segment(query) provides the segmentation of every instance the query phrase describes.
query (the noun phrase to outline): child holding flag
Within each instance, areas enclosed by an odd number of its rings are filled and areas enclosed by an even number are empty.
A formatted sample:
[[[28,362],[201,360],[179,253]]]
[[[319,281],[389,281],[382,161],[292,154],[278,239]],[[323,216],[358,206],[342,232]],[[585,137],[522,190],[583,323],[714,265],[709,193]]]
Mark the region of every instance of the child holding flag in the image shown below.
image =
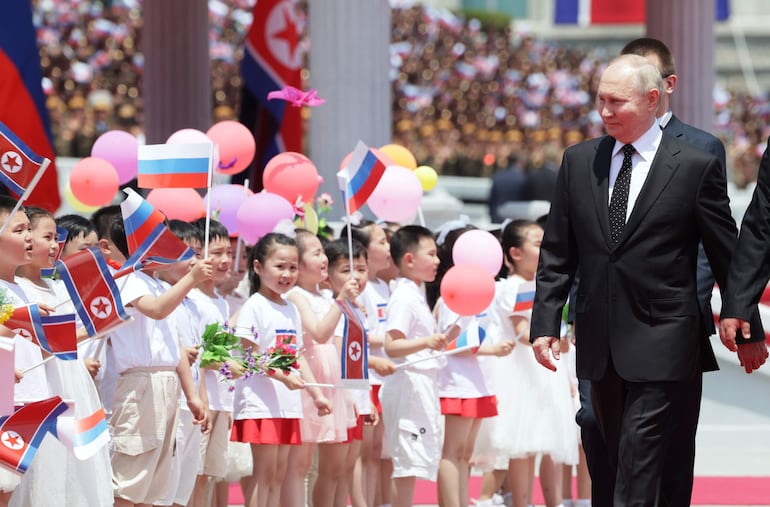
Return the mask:
[[[298,358],[299,373],[270,370],[266,376],[255,375],[236,383],[231,440],[250,443],[253,461],[253,474],[249,479],[245,493],[246,505],[250,507],[303,507],[297,498],[304,495],[304,475],[298,482],[296,470],[291,479],[286,480],[288,458],[291,447],[301,445],[300,424],[303,415],[301,393],[293,391],[304,387],[304,379],[315,380],[300,352]],[[295,240],[279,233],[268,233],[257,242],[249,257],[251,289],[252,295],[241,308],[236,321],[237,329],[252,330],[248,337],[242,337],[243,347],[253,347],[255,352],[264,352],[276,345],[287,344],[301,351],[304,345],[302,324],[297,307],[283,296],[296,284],[299,256]],[[331,414],[332,406],[317,387],[308,387],[319,415]]]
[[[447,342],[447,336],[438,330],[421,286],[435,278],[439,262],[432,232],[422,226],[410,225],[401,228],[393,235],[390,245],[392,258],[399,269],[399,277],[389,303],[387,316],[385,350],[389,357],[409,361],[424,360],[398,370],[384,385],[380,394],[383,410],[387,449],[393,460],[393,507],[412,506],[416,477],[435,482],[441,453],[442,433],[438,392],[438,372],[446,364],[443,357],[432,358],[433,351],[443,350]]]
[[[296,285],[287,293],[287,299],[296,305],[301,318],[305,345],[305,356],[309,367],[318,383],[339,384],[341,377],[340,352],[335,340],[335,330],[343,312],[329,295],[319,289],[319,285],[328,279],[328,260],[318,237],[307,230],[298,229],[296,238],[299,254],[298,276]],[[348,448],[344,443],[348,438],[348,428],[356,425],[352,399],[344,389],[321,388],[322,394],[332,402],[333,410],[330,414],[318,415],[311,398],[307,393],[303,393],[302,446],[291,451],[289,458],[289,474],[298,474],[304,478],[310,470],[315,444],[319,444],[318,473],[312,492],[313,504],[319,506],[332,505],[336,484],[342,480]],[[357,282],[350,278],[336,297],[337,301],[355,300],[359,293]]]
[[[113,505],[113,498],[111,484],[109,449],[105,444],[95,449],[90,457],[83,459],[76,457],[72,448],[67,448],[56,439],[50,438],[44,440],[35,459],[14,494],[12,505],[18,500],[22,504],[59,506],[64,498],[68,504],[102,506]],[[74,312],[73,304],[60,305],[70,300],[62,281],[41,277],[41,269],[52,269],[59,250],[55,220],[51,214],[41,208],[26,208],[26,213],[30,221],[32,240],[31,262],[17,269],[17,282],[30,300],[56,309],[56,316]],[[56,360],[47,362],[44,367],[51,391],[65,399],[74,400],[74,416],[77,421],[91,417],[105,419],[98,393],[85,364],[80,359],[70,360]],[[51,468],[57,469],[57,474],[51,475]]]
[[[378,223],[363,220],[359,225],[350,227],[352,239],[361,243],[365,247],[368,278],[359,298],[360,303],[366,314],[369,375],[371,386],[370,396],[373,410],[370,424],[364,425],[360,456],[360,479],[353,481],[353,491],[360,485],[366,505],[380,505],[389,503],[390,493],[390,477],[392,466],[389,459],[383,458],[383,446],[384,426],[381,422],[373,423],[381,418],[382,410],[379,395],[385,376],[392,375],[395,371],[395,365],[386,356],[383,349],[385,334],[386,311],[391,292],[387,282],[379,277],[378,273],[392,267],[389,240],[385,231]],[[341,230],[341,238],[347,238],[347,227]],[[380,494],[379,502],[375,503],[378,490]],[[332,266],[331,255],[327,252]]]
[[[121,297],[134,321],[110,332],[117,371],[119,375],[114,397],[113,412],[110,422],[113,429],[114,451],[112,458],[115,506],[123,506],[157,502],[168,496],[172,469],[180,385],[187,398],[187,403],[197,423],[205,422],[205,410],[193,382],[187,357],[182,357],[178,329],[169,317],[182,302],[190,290],[212,276],[211,262],[205,260],[196,263],[180,280],[168,289],[158,280],[141,271],[131,272],[122,284]],[[129,258],[129,251],[122,251],[123,256]]]
[[[503,336],[517,340],[509,360],[498,363],[498,385],[508,386],[498,392],[498,417],[483,422],[494,439],[493,445],[497,452],[495,471],[483,481],[480,505],[494,505],[492,497],[506,476],[503,470],[507,467],[507,483],[515,507],[527,507],[532,493],[535,457],[541,455],[540,478],[547,505],[561,504],[561,466],[556,463],[577,464],[577,435],[575,430],[569,382],[565,369],[559,369],[555,374],[544,369],[536,362],[529,341],[529,322],[534,294],[534,282],[543,230],[538,223],[527,220],[514,220],[505,227],[502,236],[503,252],[511,273],[497,294],[494,303]]]

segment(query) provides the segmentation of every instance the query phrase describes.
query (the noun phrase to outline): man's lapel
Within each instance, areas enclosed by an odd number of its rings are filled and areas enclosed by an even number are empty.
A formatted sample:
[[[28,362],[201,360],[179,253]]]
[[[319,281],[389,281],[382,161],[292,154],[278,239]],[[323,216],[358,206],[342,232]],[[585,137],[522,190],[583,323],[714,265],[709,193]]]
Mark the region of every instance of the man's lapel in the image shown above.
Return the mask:
[[[612,250],[613,246],[610,231],[609,221],[608,198],[608,190],[609,170],[611,161],[612,151],[615,141],[611,136],[605,136],[596,147],[596,153],[593,159],[593,179],[591,187],[593,194],[593,198],[599,224],[607,245]]]

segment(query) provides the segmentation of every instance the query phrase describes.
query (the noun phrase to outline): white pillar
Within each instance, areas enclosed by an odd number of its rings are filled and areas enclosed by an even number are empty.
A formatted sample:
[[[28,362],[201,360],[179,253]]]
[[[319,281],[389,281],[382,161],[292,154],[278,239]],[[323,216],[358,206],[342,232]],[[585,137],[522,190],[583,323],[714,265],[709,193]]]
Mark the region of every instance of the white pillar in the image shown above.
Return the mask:
[[[685,122],[709,132],[713,130],[713,117],[712,96],[715,72],[714,55],[715,38],[714,34],[715,0],[646,0],[647,36],[662,40],[674,54],[679,82],[672,98],[671,109]]]
[[[208,9],[207,0],[144,0],[143,5],[142,49],[145,60],[142,90],[145,133],[148,144],[162,143],[174,132],[183,128],[195,128],[205,132],[211,125],[211,80],[208,49]]]
[[[353,149],[359,139],[373,148],[389,143],[392,136],[392,103],[389,76],[389,47],[391,35],[390,7],[388,0],[325,0],[309,2],[309,34],[312,41],[309,62],[309,86],[318,90],[318,96],[326,100],[326,104],[311,109],[309,136],[309,154],[324,181],[318,192],[329,192],[335,200],[333,218],[343,214],[339,189],[335,175],[344,156]]]

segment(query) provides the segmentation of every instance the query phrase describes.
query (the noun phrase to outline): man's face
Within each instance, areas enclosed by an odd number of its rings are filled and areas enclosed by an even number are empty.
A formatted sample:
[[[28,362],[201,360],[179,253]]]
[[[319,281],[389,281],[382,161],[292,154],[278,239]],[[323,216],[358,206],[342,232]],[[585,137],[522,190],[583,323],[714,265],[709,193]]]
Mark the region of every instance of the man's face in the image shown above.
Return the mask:
[[[623,143],[632,143],[651,127],[658,104],[658,90],[643,92],[636,88],[633,69],[621,64],[612,64],[603,74],[599,84],[597,96],[597,106],[608,134]]]

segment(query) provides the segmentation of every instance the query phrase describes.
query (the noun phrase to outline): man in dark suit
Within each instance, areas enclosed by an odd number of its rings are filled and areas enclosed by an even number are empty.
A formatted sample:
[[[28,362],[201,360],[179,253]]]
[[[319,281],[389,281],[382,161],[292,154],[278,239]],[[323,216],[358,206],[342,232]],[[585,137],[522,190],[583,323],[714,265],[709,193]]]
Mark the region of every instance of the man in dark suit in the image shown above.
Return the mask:
[[[575,145],[565,151],[542,245],[530,334],[536,359],[544,366],[555,370],[559,352],[559,330],[561,311],[576,270],[580,268],[580,280],[574,305],[578,377],[590,380],[593,405],[607,447],[611,470],[615,473],[614,506],[661,505],[659,493],[671,431],[672,407],[688,394],[685,384],[701,369],[702,355],[712,355],[697,293],[696,271],[698,244],[702,240],[716,278],[723,287],[736,235],[719,159],[673,137],[663,134],[655,118],[664,85],[659,70],[638,55],[623,55],[611,63],[599,81],[598,105],[608,136]]]
[[[761,159],[757,182],[752,199],[743,217],[738,244],[729,269],[726,292],[723,296],[723,301],[720,319],[720,339],[731,350],[737,349],[742,366],[748,374],[763,364],[768,356],[767,348],[764,342],[756,343],[752,350],[740,345],[741,341],[735,337],[739,332],[744,336],[763,331],[762,327],[749,320],[770,278],[770,229],[768,219],[770,215],[770,138],[767,147]]]
[[[521,167],[519,163],[517,155],[512,154],[509,159],[509,164],[507,168],[492,175],[490,191],[488,202],[490,216],[490,220],[494,223],[501,223],[504,217],[500,215],[500,207],[504,204],[511,201],[520,201],[524,200],[524,192],[527,181],[527,176]]]
[[[679,397],[682,403],[673,407],[672,428],[673,434],[667,454],[661,489],[661,500],[666,505],[689,505],[693,481],[693,470],[695,455],[695,437],[699,416],[702,391],[702,372],[717,370],[718,366],[712,353],[702,354],[701,369],[687,383],[685,387],[691,395]],[[719,159],[724,176],[726,164],[724,144],[711,134],[687,124],[678,119],[670,109],[670,98],[678,83],[673,55],[664,43],[654,38],[638,38],[625,45],[620,54],[634,54],[642,56],[659,70],[664,82],[664,87],[657,113],[658,121],[665,134],[671,135],[711,154]],[[612,493],[612,478],[606,479],[609,469],[606,458],[606,449],[590,406],[590,390],[584,380],[581,390],[581,408],[577,420],[582,430],[581,434],[591,476],[598,478],[592,492],[596,505],[607,505]],[[698,296],[706,329],[709,335],[716,333],[710,301],[715,281],[701,243],[699,247],[697,278]],[[604,492],[597,489],[599,485],[607,486]]]

